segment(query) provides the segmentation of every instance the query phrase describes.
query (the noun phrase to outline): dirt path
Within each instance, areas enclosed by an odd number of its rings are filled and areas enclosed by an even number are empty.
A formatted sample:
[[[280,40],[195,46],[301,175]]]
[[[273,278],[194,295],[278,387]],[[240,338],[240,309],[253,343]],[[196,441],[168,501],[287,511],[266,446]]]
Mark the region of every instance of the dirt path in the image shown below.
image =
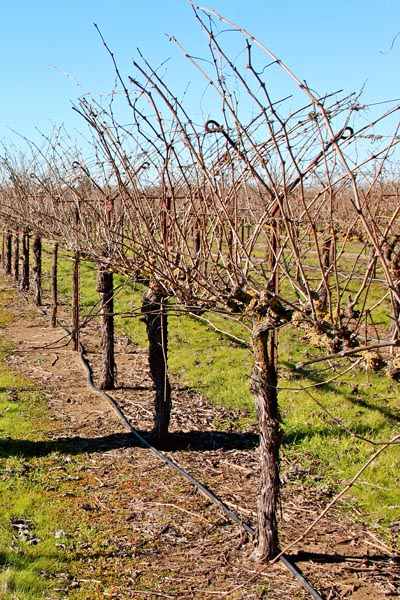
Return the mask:
[[[281,562],[270,566],[256,577],[256,565],[248,560],[253,541],[242,528],[228,520],[220,510],[149,450],[141,448],[120,422],[107,401],[88,386],[86,374],[77,354],[72,352],[64,330],[49,327],[49,320],[15,294],[8,308],[15,316],[2,332],[15,349],[7,360],[11,367],[34,380],[45,393],[52,412],[60,425],[54,439],[70,439],[87,459],[86,476],[74,484],[74,492],[84,498],[94,523],[102,523],[107,551],[100,553],[89,547],[87,569],[91,580],[98,581],[97,593],[86,598],[177,598],[182,599],[225,598],[237,600],[310,598]],[[231,413],[212,407],[193,390],[183,389],[174,381],[174,407],[170,443],[165,452],[184,469],[211,489],[234,511],[254,528],[255,524],[254,508],[257,485],[257,437],[255,431],[243,433],[232,428],[223,431],[220,424],[232,422]],[[291,559],[325,599],[375,600],[400,594],[400,566],[387,547],[359,522],[344,516],[338,509],[333,511],[299,546],[291,550]],[[152,425],[152,392],[145,352],[122,337],[117,340],[118,389],[112,394],[134,427],[146,435]],[[301,464],[291,465],[283,457],[283,490],[281,523],[281,543],[283,547],[300,534],[327,504],[332,491],[322,486],[311,491],[303,484]],[[96,378],[99,361],[98,332],[93,324],[83,331],[82,338]],[[2,280],[1,287],[5,290],[12,288],[11,280]],[[74,586],[69,582],[67,597],[74,598]]]

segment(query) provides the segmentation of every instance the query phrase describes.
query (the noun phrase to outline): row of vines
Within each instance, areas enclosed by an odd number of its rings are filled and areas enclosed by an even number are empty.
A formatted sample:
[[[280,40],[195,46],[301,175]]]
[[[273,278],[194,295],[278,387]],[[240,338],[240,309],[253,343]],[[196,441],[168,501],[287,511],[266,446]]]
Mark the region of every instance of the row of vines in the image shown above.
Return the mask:
[[[110,49],[104,44],[114,68],[116,83],[108,106],[86,94],[74,107],[90,132],[83,152],[60,127],[38,145],[27,140],[28,152],[5,148],[1,156],[0,219],[5,229],[2,257],[7,271],[16,272],[22,288],[29,286],[29,251],[32,246],[35,299],[40,305],[41,287],[40,256],[42,239],[54,244],[53,281],[53,324],[57,317],[57,246],[68,249],[74,261],[73,344],[79,348],[79,261],[84,257],[97,265],[103,363],[100,388],[112,389],[115,384],[113,278],[116,272],[147,286],[142,308],[148,331],[150,368],[156,391],[154,436],[162,441],[168,434],[171,406],[171,388],[167,370],[168,312],[210,315],[217,313],[241,323],[254,357],[250,383],[257,411],[260,439],[260,478],[254,559],[271,559],[279,553],[277,514],[279,494],[279,454],[282,434],[279,410],[279,332],[283,327],[300,331],[305,348],[314,347],[313,358],[291,367],[296,373],[319,368],[317,380],[345,377],[362,362],[386,364],[391,378],[399,380],[400,308],[400,264],[398,146],[397,104],[372,121],[367,121],[368,109],[356,94],[318,96],[265,47],[244,30],[209,10],[194,9],[194,15],[206,36],[208,60],[196,59],[172,39],[193,65],[195,75],[203,78],[219,112],[196,124],[196,110],[174,94],[160,70],[154,67],[141,55],[133,64],[133,75],[124,78]],[[277,76],[286,78],[294,93],[283,99],[270,83]],[[233,37],[239,53],[232,49]]]

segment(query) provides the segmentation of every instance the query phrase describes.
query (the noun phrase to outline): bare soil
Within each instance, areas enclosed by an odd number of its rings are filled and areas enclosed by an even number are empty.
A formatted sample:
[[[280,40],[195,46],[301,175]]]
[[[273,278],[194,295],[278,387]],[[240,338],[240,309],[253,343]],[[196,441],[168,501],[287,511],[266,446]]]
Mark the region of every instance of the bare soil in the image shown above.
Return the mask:
[[[184,599],[225,598],[236,600],[311,598],[282,562],[261,566],[249,561],[253,539],[242,527],[232,521],[212,502],[150,450],[143,447],[121,422],[107,399],[90,387],[78,353],[73,353],[64,329],[50,327],[50,320],[15,293],[9,309],[15,317],[2,331],[14,349],[7,360],[12,368],[31,378],[45,394],[57,427],[52,434],[53,441],[68,454],[79,454],[85,458],[80,480],[69,482],[71,494],[87,512],[95,527],[102,527],[105,545],[99,550],[88,545],[80,550],[86,561],[85,574],[60,573],[63,597],[79,598],[177,598]],[[256,429],[243,433],[232,425],[240,415],[211,405],[194,390],[185,388],[173,380],[173,410],[170,439],[162,451],[186,471],[210,489],[250,526],[255,527],[255,504],[258,474],[257,439]],[[337,505],[287,556],[324,599],[376,600],[400,595],[400,561],[390,540],[381,540],[374,529],[368,529],[357,512],[353,516]],[[280,517],[281,547],[285,547],[298,537],[330,501],[336,491],[318,482],[318,464],[314,473],[305,471],[300,462],[292,463],[282,456],[282,509]],[[116,344],[118,375],[118,388],[110,393],[135,428],[151,441],[153,389],[148,369],[146,352],[119,334]],[[93,323],[82,331],[81,338],[96,379],[100,361],[98,324]],[[6,290],[12,288],[12,281],[3,279],[1,286]],[[68,328],[69,316],[61,313],[60,319]],[[314,477],[315,485],[306,484]]]

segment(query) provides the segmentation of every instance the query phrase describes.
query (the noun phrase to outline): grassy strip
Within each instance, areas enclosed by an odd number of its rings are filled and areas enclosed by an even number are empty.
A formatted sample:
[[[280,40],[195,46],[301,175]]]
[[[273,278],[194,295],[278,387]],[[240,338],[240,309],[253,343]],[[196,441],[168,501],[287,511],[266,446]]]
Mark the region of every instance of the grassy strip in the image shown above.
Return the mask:
[[[101,590],[117,589],[116,573],[104,564],[112,550],[109,518],[110,510],[96,511],[88,505],[87,490],[95,487],[96,461],[75,441],[53,439],[55,428],[63,427],[48,412],[44,395],[38,391],[30,380],[11,371],[4,361],[9,351],[1,333],[1,327],[14,316],[4,308],[12,305],[12,294],[1,288],[0,294],[0,548],[0,597],[5,600],[47,600],[66,597],[77,600],[85,600],[103,597]]]
[[[320,363],[315,370],[293,376],[293,364],[313,356],[312,346],[304,353],[304,343],[298,330],[286,328],[281,335],[281,360],[280,401],[284,427],[284,451],[301,466],[298,470],[306,481],[315,486],[316,468],[320,472],[320,487],[345,485],[375,450],[376,445],[390,440],[400,429],[399,384],[388,378],[384,372],[368,372],[362,364],[337,380],[308,391],[304,389],[327,378],[326,363]],[[234,425],[246,428],[255,418],[253,404],[249,388],[250,351],[231,342],[208,326],[184,315],[169,318],[169,366],[172,373],[179,375],[182,384],[198,389],[212,402],[247,411],[248,417],[239,417]],[[398,445],[385,451],[352,490],[353,499],[371,524],[383,532],[400,518],[400,505],[398,493],[400,466],[400,454]],[[120,286],[115,300],[116,311],[140,313],[142,288],[116,275],[116,285]],[[83,263],[81,281],[82,307],[86,315],[96,308],[97,300],[94,265]],[[139,318],[117,317],[117,325],[137,343],[146,347],[145,327]],[[237,324],[212,315],[207,315],[219,328],[227,330],[242,338],[246,338],[247,332]],[[63,259],[60,282],[63,293],[68,297],[70,293],[70,263]],[[338,361],[333,366],[333,375],[338,375],[345,366]],[[225,427],[231,424],[220,424]]]
[[[42,598],[48,587],[40,572],[54,572],[60,569],[62,560],[57,554],[52,522],[57,523],[57,511],[50,513],[42,510],[48,500],[48,493],[43,485],[37,481],[43,468],[50,472],[55,463],[51,455],[41,458],[34,456],[26,456],[24,450],[29,442],[32,450],[42,438],[42,431],[48,426],[43,416],[44,398],[37,392],[29,381],[13,373],[4,365],[3,361],[7,353],[3,340],[1,340],[0,363],[0,495],[2,500],[0,508],[0,565],[0,594],[2,598],[22,597],[27,599]],[[3,290],[1,295],[0,326],[12,319],[12,315],[4,310],[4,305],[11,297]]]

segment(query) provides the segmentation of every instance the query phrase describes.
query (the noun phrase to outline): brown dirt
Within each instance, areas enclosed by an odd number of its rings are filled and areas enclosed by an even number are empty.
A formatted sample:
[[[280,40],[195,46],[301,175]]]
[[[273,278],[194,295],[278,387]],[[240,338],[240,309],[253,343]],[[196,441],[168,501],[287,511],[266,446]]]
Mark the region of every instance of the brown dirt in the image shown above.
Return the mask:
[[[11,367],[32,378],[45,393],[58,429],[53,435],[55,443],[62,441],[86,458],[80,481],[70,482],[71,494],[77,498],[95,526],[103,528],[105,544],[101,551],[88,545],[80,550],[86,559],[86,571],[79,577],[61,573],[65,597],[74,598],[74,590],[79,587],[80,598],[178,598],[182,599],[225,598],[237,600],[310,598],[310,596],[281,562],[260,568],[249,560],[253,540],[240,526],[232,522],[191,484],[149,450],[141,447],[121,423],[107,400],[90,388],[78,354],[73,353],[63,330],[50,328],[49,320],[15,294],[10,310],[15,316],[4,332],[14,349],[8,360]],[[184,388],[174,380],[172,434],[165,453],[184,469],[203,483],[251,526],[255,526],[255,501],[257,485],[257,438],[255,430],[243,433],[228,425],[236,415],[210,405],[196,391]],[[353,518],[336,506],[302,542],[290,550],[290,558],[324,599],[376,600],[400,595],[400,563],[392,548],[364,525],[358,515]],[[146,436],[152,426],[152,388],[147,366],[146,352],[121,336],[116,340],[119,388],[111,393],[134,427]],[[282,513],[280,519],[281,543],[283,548],[300,535],[332,498],[333,491],[326,486],[305,486],[301,463],[291,464],[283,456]],[[84,329],[81,337],[96,378],[99,361],[98,331],[93,323]],[[88,582],[95,582],[96,592],[83,593]],[[3,290],[12,288],[11,279],[2,282]],[[61,315],[61,321],[68,324],[68,317]]]

